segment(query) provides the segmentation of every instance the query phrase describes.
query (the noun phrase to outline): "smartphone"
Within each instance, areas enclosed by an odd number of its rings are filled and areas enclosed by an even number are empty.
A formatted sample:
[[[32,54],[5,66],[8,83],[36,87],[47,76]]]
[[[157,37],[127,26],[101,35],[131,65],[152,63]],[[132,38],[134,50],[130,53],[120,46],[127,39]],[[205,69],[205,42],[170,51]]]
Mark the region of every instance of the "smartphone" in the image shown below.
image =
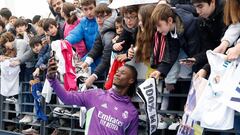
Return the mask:
[[[56,52],[52,50],[50,54],[50,58],[51,58],[55,59],[53,60],[56,61],[56,57],[55,56]]]
[[[49,63],[52,61],[54,61],[56,62],[56,57],[55,56],[56,52],[52,50],[50,53],[50,58],[48,62]],[[50,61],[50,60],[51,60],[51,61]]]
[[[194,63],[195,63],[195,60],[187,59],[180,59],[179,62]]]
[[[50,58],[48,62],[48,66],[49,64],[49,63],[54,61],[55,63],[56,61],[56,57],[55,56],[56,52],[52,50],[50,53]],[[57,68],[52,68],[52,70],[57,70]]]

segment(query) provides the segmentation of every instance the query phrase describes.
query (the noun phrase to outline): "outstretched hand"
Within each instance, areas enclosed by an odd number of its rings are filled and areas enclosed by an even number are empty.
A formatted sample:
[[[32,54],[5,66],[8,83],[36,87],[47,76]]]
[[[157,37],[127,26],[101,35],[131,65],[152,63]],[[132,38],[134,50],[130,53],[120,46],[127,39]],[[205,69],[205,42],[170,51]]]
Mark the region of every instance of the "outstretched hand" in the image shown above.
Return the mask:
[[[239,49],[238,48],[240,47],[235,47],[237,46],[230,48],[229,48],[226,53],[227,55],[227,60],[233,61],[234,60],[238,59],[238,58],[240,55]]]
[[[123,42],[116,43],[113,45],[113,49],[116,51],[120,51],[124,48],[122,46],[125,42],[126,41],[121,41]]]
[[[149,77],[152,78],[159,79],[163,79],[161,77],[161,73],[157,70],[155,71],[153,71],[150,75]]]
[[[21,64],[22,63],[18,60],[13,60],[11,61],[9,66],[14,67],[15,67]]]
[[[56,77],[57,69],[57,64],[55,60],[53,59],[55,58],[51,58],[48,63],[47,76],[48,79],[54,79]]]
[[[131,46],[128,50],[128,58],[131,59],[134,57],[134,49],[132,44]]]
[[[93,75],[92,75],[90,76],[86,79],[84,84],[85,84],[87,88],[91,87],[94,81],[98,79]]]
[[[195,79],[200,77],[201,78],[206,78],[207,76],[207,71],[204,69],[200,69],[195,75],[194,77]]]
[[[84,63],[81,63],[80,67],[85,70],[87,70],[88,66],[89,66],[87,62],[82,62]]]

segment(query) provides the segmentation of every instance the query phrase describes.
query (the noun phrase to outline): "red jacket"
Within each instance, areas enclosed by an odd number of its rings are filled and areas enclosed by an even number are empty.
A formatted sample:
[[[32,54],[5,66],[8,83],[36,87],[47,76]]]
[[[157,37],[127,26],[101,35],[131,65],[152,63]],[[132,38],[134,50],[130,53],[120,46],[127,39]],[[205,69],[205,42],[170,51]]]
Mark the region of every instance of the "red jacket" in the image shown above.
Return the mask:
[[[76,78],[75,68],[72,64],[73,53],[72,48],[69,42],[65,40],[64,40],[60,42],[62,43],[61,44],[62,54],[64,58],[65,62],[65,69],[64,82],[64,86],[67,91],[77,91],[77,87]]]

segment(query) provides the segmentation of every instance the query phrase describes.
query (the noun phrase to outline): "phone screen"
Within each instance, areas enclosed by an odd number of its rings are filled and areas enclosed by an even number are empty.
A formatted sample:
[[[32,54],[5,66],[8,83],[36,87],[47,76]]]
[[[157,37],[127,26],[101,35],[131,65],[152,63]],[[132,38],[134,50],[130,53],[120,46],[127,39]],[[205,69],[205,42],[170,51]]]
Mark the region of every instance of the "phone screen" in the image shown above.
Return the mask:
[[[186,59],[180,59],[179,62],[194,63],[196,62],[194,60]]]

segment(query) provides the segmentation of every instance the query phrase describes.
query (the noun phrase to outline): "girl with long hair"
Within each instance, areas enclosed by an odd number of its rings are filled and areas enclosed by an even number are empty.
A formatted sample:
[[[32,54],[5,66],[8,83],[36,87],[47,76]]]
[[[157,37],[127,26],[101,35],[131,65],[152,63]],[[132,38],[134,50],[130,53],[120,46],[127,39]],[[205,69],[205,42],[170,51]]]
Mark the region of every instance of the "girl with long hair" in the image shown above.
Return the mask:
[[[78,11],[75,7],[74,4],[68,2],[64,2],[66,3],[63,3],[61,10],[61,16],[63,17],[65,21],[64,26],[64,38],[68,36],[70,32],[71,31],[80,23],[80,19],[77,17]],[[73,45],[75,47],[76,51],[77,54],[79,58],[80,58],[84,57],[87,53],[88,52],[86,48],[85,44],[83,40],[81,40],[81,41]]]

